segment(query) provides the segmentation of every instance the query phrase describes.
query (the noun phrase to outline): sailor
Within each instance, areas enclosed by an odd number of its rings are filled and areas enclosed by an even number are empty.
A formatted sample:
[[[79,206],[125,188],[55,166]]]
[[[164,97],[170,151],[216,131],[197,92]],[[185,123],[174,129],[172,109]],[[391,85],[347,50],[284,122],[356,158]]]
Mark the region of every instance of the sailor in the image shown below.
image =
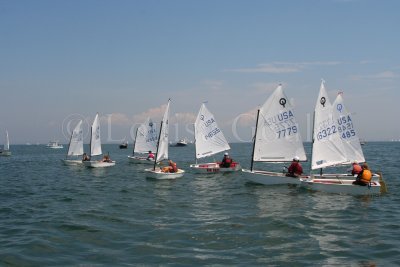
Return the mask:
[[[291,164],[288,169],[288,173],[287,171],[286,176],[297,177],[298,177],[303,173],[303,169],[299,161],[299,157],[297,156],[295,156]]]
[[[226,152],[225,151],[223,159],[220,165],[220,167],[227,168],[231,167],[231,165],[233,161],[230,157],[228,153]]]
[[[372,173],[370,169],[369,168],[367,163],[364,163],[362,166],[362,170],[358,175],[356,179],[353,183],[353,184],[358,185],[365,186],[369,184],[372,178]]]

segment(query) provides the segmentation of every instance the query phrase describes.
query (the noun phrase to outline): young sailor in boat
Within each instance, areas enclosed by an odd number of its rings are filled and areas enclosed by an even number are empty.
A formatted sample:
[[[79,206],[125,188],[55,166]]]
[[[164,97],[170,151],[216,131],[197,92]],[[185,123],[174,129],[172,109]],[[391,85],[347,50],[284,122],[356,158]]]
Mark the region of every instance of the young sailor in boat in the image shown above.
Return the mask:
[[[112,161],[109,156],[110,155],[104,155],[102,161],[105,162],[112,162]]]
[[[90,158],[89,157],[85,152],[82,156],[82,161],[90,161]]]
[[[286,176],[295,177],[299,177],[303,173],[303,169],[299,161],[299,157],[297,156],[295,156],[291,164],[288,169],[288,173],[287,171]]]
[[[162,167],[162,172],[176,173],[178,171],[177,164],[171,160],[167,161],[169,162],[169,166],[167,166],[163,168]]]
[[[366,162],[362,166],[362,170],[358,175],[356,179],[357,180],[353,182],[354,185],[358,185],[365,186],[369,184],[371,180],[372,176],[372,173],[369,168]]]
[[[147,160],[149,160],[154,161],[155,159],[155,157],[153,153],[151,152],[153,151],[149,151],[148,153]]]
[[[359,162],[355,161],[352,163],[352,167],[348,170],[351,170],[351,175],[353,176],[357,175],[357,177],[360,173],[361,171],[362,173],[362,167],[357,163]]]
[[[231,165],[233,161],[230,157],[228,153],[226,151],[223,158],[223,159],[220,165],[220,167],[224,168],[228,168],[232,166]]]

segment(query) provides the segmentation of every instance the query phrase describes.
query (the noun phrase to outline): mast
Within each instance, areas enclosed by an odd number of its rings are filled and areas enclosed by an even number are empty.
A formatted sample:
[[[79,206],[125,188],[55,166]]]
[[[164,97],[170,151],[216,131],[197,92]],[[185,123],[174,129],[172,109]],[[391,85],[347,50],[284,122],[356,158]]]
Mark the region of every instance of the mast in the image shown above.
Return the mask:
[[[253,143],[253,147],[251,161],[251,166],[250,170],[253,171],[254,156],[255,146],[257,134],[258,122],[260,109],[258,109],[257,113],[256,124],[255,133]]]
[[[193,124],[194,130],[194,137],[195,151],[195,164],[197,164],[197,156],[196,141],[196,127],[195,123]]]
[[[163,123],[163,121],[161,121],[160,130],[159,134],[158,139],[157,145],[156,156],[153,168],[153,171],[155,171],[156,166],[157,162],[158,152],[160,140],[161,134]]]
[[[133,149],[132,156],[134,156],[136,142],[138,130],[140,126],[138,127],[137,127],[135,136],[135,140],[133,145]]]
[[[93,160],[91,159],[92,155],[91,152],[92,154],[92,146],[91,148],[92,144],[92,137],[93,125],[91,126],[90,135],[90,139],[89,150],[90,160]]]

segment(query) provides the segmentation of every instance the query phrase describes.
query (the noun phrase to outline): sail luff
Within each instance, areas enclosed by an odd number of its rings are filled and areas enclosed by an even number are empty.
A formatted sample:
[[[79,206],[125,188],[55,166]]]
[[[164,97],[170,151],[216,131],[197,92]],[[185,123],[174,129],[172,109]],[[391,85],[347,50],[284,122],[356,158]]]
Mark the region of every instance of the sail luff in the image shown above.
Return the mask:
[[[168,145],[169,125],[169,118],[170,100],[168,100],[168,103],[162,120],[162,124],[161,126],[159,139],[158,146],[158,151],[156,157],[156,161],[159,162],[165,159],[168,159],[168,149],[169,143]]]

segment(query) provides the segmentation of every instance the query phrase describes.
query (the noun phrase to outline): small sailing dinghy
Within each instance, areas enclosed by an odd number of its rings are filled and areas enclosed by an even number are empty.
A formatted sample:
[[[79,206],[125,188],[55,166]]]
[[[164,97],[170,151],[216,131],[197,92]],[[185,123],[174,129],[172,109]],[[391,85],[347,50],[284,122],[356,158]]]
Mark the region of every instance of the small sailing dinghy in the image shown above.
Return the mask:
[[[62,160],[65,165],[78,165],[82,164],[82,159],[80,158],[83,154],[83,135],[82,124],[82,120],[80,120],[74,129],[71,134],[68,150],[67,155],[66,153],[66,158]]]
[[[110,167],[115,165],[115,161],[112,161],[109,157],[109,155],[104,155],[102,160],[93,160],[94,155],[95,156],[102,155],[102,151],[100,133],[100,123],[99,118],[97,113],[91,127],[91,131],[90,152],[90,160],[84,160],[83,162],[86,167],[97,168],[106,167]]]
[[[3,146],[3,148],[4,149],[0,150],[0,156],[11,156],[10,145],[8,132],[6,129],[6,135],[5,142]]]
[[[156,151],[156,159],[154,162],[153,168],[145,169],[147,178],[160,179],[174,179],[184,176],[185,171],[181,169],[176,169],[176,172],[168,172],[167,169],[169,168],[163,168],[157,167],[157,163],[162,161],[168,159],[168,149],[169,145],[168,141],[169,129],[169,117],[170,99],[168,102],[163,118],[161,122]]]
[[[199,173],[209,173],[228,172],[232,172],[240,170],[241,168],[240,164],[236,162],[232,162],[229,167],[222,167],[221,162],[201,163],[197,163],[197,160],[202,158],[209,157],[218,153],[229,150],[230,147],[220,128],[219,128],[215,119],[213,115],[207,108],[204,102],[201,106],[194,125],[195,129],[195,148],[196,164],[191,164],[190,167]]]
[[[298,124],[295,117],[293,108],[282,88],[280,84],[273,93],[267,100],[262,107],[258,110],[256,122],[256,128],[253,145],[253,151],[251,161],[251,166],[250,170],[246,169],[241,170],[246,174],[246,179],[250,182],[267,185],[286,184],[300,184],[300,179],[297,177],[286,176],[286,172],[266,171],[253,169],[254,162],[279,163],[291,162],[296,157],[301,161],[305,161],[306,157]],[[303,179],[307,176],[301,176]]]
[[[150,158],[147,156],[142,155],[150,152],[152,153],[156,151],[157,147],[157,138],[156,125],[152,122],[151,118],[148,118],[145,123],[141,124],[136,131],[134,144],[132,154],[128,156],[129,162],[134,163],[150,164],[154,164],[155,158]]]
[[[322,169],[328,167],[350,164],[355,161],[360,162],[365,162],[365,160],[359,139],[354,126],[352,116],[344,106],[342,94],[338,94],[333,106],[330,102],[325,88],[324,81],[321,82],[320,90],[315,109],[314,120],[312,158],[311,169],[314,170],[320,169],[320,174],[311,174],[308,179],[301,179],[301,185],[312,190],[318,190],[333,193],[343,193],[356,195],[373,194],[379,194],[381,191],[381,183],[384,183],[381,174],[373,174],[371,181],[367,186],[362,186],[353,184],[357,177],[344,173],[329,173],[323,174]]]

